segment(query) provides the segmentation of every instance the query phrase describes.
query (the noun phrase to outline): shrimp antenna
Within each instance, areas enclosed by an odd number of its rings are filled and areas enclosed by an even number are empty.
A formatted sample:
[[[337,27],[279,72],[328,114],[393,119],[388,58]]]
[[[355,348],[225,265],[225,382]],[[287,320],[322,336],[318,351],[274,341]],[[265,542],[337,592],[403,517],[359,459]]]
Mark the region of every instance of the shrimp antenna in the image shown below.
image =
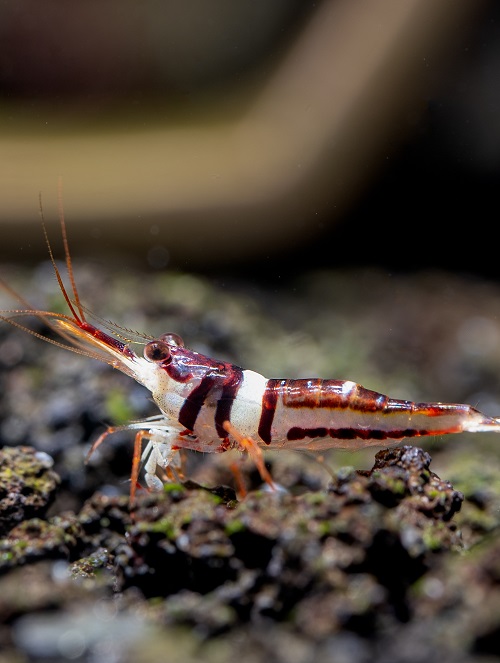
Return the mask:
[[[85,317],[76,286],[69,247],[62,205],[62,199],[60,185],[58,198],[59,204],[59,216],[63,241],[67,271],[70,282],[76,309],[73,305],[73,301],[69,296],[66,289],[59,269],[57,266],[49,239],[43,212],[42,199],[42,195],[40,191],[39,195],[39,209],[41,220],[42,228],[50,259],[60,288],[66,302],[74,317],[74,319],[80,323],[85,322]]]
[[[128,343],[135,343],[143,345],[150,341],[155,340],[155,336],[125,327],[96,314],[86,306],[80,303],[81,308],[91,319],[95,320],[119,338]]]

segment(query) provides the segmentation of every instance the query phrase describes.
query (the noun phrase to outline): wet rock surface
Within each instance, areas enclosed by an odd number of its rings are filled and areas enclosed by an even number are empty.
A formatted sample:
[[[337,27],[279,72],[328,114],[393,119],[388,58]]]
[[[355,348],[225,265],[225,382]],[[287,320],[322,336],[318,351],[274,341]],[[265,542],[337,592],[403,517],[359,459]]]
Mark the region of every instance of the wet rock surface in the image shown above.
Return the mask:
[[[500,606],[498,542],[492,537],[464,556],[464,543],[454,520],[461,507],[464,496],[430,470],[430,455],[418,448],[408,446],[378,452],[372,470],[362,472],[348,467],[337,470],[327,488],[294,495],[287,491],[253,491],[238,501],[229,489],[208,490],[192,482],[168,485],[162,494],[140,494],[132,512],[126,497],[96,494],[77,512],[41,519],[32,517],[14,526],[0,542],[0,618],[11,627],[0,630],[3,646],[43,660],[45,650],[56,659],[65,657],[65,647],[92,658],[97,648],[130,621],[136,647],[143,637],[148,652],[176,632],[191,633],[199,648],[189,644],[188,650],[202,659],[205,642],[226,642],[227,651],[235,653],[236,643],[242,640],[254,648],[254,654],[242,660],[260,660],[255,652],[286,661],[289,646],[302,648],[304,662],[325,654],[338,642],[350,652],[350,660],[398,660],[399,646],[421,652],[422,625],[427,624],[434,649],[424,647],[430,661],[438,650],[456,654],[493,653]],[[110,632],[99,630],[93,617],[97,605],[109,612]],[[55,637],[55,622],[41,619],[49,611],[59,613],[69,635]],[[464,620],[468,620],[467,633],[452,630]],[[85,631],[73,642],[71,634],[77,626]],[[19,583],[28,581],[29,591],[19,593]],[[74,606],[79,605],[79,619],[74,616]]]
[[[131,440],[126,433],[110,437],[85,467],[82,461],[103,420],[118,423],[154,413],[142,391],[127,379],[85,359],[62,353],[3,325],[0,329],[1,386],[0,435],[6,445],[0,453],[0,661],[174,661],[307,662],[312,661],[461,663],[498,661],[497,637],[500,632],[499,534],[500,528],[500,457],[497,436],[465,435],[435,442],[430,453],[411,446],[361,454],[331,453],[316,462],[300,454],[282,452],[265,456],[280,492],[263,491],[256,468],[247,463],[241,469],[249,492],[244,499],[236,494],[228,454],[186,457],[186,483],[167,485],[162,494],[140,492],[132,512],[127,499]],[[481,290],[459,280],[399,284],[400,325],[394,313],[393,289],[387,294],[378,276],[370,279],[371,299],[359,308],[356,282],[317,274],[304,289],[300,315],[310,306],[311,317],[297,338],[285,331],[298,325],[297,302],[270,306],[270,293],[262,293],[262,315],[245,295],[222,295],[194,277],[165,278],[169,301],[159,310],[152,304],[162,300],[153,286],[130,316],[162,317],[164,328],[178,331],[203,351],[235,360],[272,375],[297,375],[307,365],[308,373],[356,380],[397,397],[412,383],[412,398],[490,404],[494,414],[500,386],[500,349],[490,342],[497,325],[489,315],[500,294],[491,287]],[[134,302],[134,284],[108,283],[118,300],[124,287]],[[335,310],[324,309],[326,291],[335,299]],[[453,293],[453,306],[443,306],[443,293]],[[321,301],[322,324],[311,315]],[[452,392],[442,389],[446,377],[452,375]],[[119,311],[105,315],[129,324]],[[448,315],[449,330],[437,321]],[[391,328],[390,340],[382,338],[385,328]],[[269,327],[268,310],[276,316]],[[83,277],[88,287],[95,276]],[[332,328],[340,341],[332,343]]]
[[[20,447],[14,448],[4,447],[0,452],[0,537],[17,524],[33,516],[43,515],[55,497],[55,493],[60,481],[59,476],[51,470],[53,463],[51,457],[44,453],[28,447]]]

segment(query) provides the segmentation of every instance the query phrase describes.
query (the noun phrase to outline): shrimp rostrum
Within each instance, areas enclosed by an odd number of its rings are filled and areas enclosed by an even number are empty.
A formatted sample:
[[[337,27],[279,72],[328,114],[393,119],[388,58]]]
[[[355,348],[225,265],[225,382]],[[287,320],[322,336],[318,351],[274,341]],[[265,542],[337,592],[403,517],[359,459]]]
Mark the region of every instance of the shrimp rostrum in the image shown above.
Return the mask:
[[[223,452],[233,449],[245,450],[254,459],[263,479],[273,485],[262,458],[262,449],[323,450],[333,448],[350,449],[397,444],[404,439],[464,432],[500,432],[500,418],[492,418],[466,404],[423,403],[394,399],[350,381],[330,379],[268,379],[252,370],[245,370],[228,362],[216,360],[185,347],[180,337],[173,332],[156,337],[142,337],[143,352],[137,354],[118,327],[111,326],[105,331],[87,321],[75,284],[64,224],[61,220],[67,267],[72,292],[70,297],[64,285],[44,229],[50,256],[62,293],[69,308],[68,315],[33,309],[6,284],[1,285],[22,303],[23,308],[2,312],[1,319],[55,344],[105,362],[133,378],[149,390],[159,410],[156,416],[120,427],[136,431],[130,489],[133,500],[142,466],[146,485],[152,490],[160,490],[164,482],[180,475],[180,450],[188,449],[204,452]],[[19,316],[37,316],[57,332],[61,340],[47,339],[19,323]],[[109,434],[119,429],[110,428],[92,444],[91,454]]]

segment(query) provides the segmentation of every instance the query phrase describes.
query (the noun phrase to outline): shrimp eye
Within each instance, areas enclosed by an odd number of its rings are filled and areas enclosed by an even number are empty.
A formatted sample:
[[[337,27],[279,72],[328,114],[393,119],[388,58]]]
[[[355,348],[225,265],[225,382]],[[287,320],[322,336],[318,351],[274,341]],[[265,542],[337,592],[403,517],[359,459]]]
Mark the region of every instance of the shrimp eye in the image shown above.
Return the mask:
[[[165,333],[160,336],[158,340],[163,341],[169,345],[177,346],[180,347],[184,347],[184,343],[182,338],[178,334],[172,333]]]
[[[148,360],[152,362],[159,363],[163,363],[170,359],[171,354],[170,349],[168,345],[164,340],[159,339],[149,342],[144,348],[144,357]]]

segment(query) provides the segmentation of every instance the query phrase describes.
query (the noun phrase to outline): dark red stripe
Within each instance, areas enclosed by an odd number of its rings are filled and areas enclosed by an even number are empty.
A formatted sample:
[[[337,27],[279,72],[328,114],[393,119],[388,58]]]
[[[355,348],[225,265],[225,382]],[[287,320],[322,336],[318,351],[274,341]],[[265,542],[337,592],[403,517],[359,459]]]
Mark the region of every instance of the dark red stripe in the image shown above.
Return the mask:
[[[179,422],[189,430],[193,431],[196,420],[205,401],[210,392],[218,381],[218,375],[207,373],[201,380],[201,381],[191,392],[184,402],[179,413]]]
[[[271,442],[271,429],[275,414],[278,397],[281,392],[283,385],[287,383],[287,380],[269,379],[266,384],[262,400],[261,413],[258,429],[259,436],[268,446]]]
[[[222,439],[228,435],[221,426],[225,421],[230,419],[231,408],[243,378],[243,373],[241,368],[226,362],[215,360],[209,357],[183,347],[171,347],[171,362],[161,366],[172,379],[179,383],[185,384],[192,380],[198,381],[197,387],[193,388],[184,401],[179,413],[179,421],[188,431],[193,431],[196,421],[203,406],[209,401],[211,406],[216,403],[214,416],[217,433]]]
[[[279,389],[284,407],[295,409],[303,408],[339,410],[348,409],[362,413],[372,413],[377,412],[390,415],[399,413],[416,414],[428,417],[439,417],[451,414],[455,415],[459,412],[466,416],[471,412],[470,406],[458,404],[434,403],[418,403],[407,400],[393,399],[381,393],[367,389],[358,384],[354,384],[351,389],[344,391],[346,381],[340,380],[301,379],[280,381]],[[424,434],[417,431],[418,435]]]
[[[287,439],[291,441],[296,440],[301,440],[307,438],[321,438],[330,437],[336,439],[346,440],[353,439],[361,439],[368,440],[373,439],[377,440],[396,439],[401,439],[431,434],[429,431],[413,429],[390,430],[347,428],[332,429],[322,428],[308,428],[292,427],[287,434]]]
[[[215,415],[215,424],[218,436],[223,439],[227,436],[227,432],[223,429],[222,424],[226,421],[230,421],[231,408],[236,397],[240,386],[243,380],[243,373],[242,369],[236,366],[232,365],[230,370],[226,376],[221,395],[217,403]]]
[[[323,428],[305,429],[297,427],[293,427],[288,431],[287,436],[287,440],[299,440],[307,438],[324,438],[329,436],[329,431],[327,428]]]
[[[282,385],[283,403],[285,407],[296,408],[307,408],[314,409],[318,408],[339,409],[351,408],[360,412],[369,412],[380,411],[391,405],[396,403],[383,394],[365,388],[360,385],[355,385],[349,392],[344,392],[345,380],[298,379],[296,380],[285,380]],[[411,407],[411,403],[404,401],[397,401],[399,409]]]

